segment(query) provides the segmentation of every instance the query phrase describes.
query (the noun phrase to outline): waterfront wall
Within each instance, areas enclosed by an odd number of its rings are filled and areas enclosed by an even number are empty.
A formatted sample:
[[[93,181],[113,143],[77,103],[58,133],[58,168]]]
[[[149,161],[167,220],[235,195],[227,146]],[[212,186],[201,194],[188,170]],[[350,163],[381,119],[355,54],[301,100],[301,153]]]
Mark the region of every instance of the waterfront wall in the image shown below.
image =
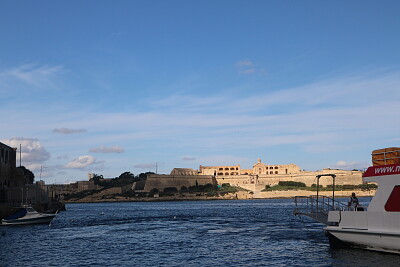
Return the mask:
[[[151,174],[147,176],[146,183],[143,192],[149,192],[155,188],[162,191],[166,188],[171,187],[175,187],[179,190],[184,186],[188,188],[194,186],[199,185],[214,184],[215,182],[212,175],[167,175]]]

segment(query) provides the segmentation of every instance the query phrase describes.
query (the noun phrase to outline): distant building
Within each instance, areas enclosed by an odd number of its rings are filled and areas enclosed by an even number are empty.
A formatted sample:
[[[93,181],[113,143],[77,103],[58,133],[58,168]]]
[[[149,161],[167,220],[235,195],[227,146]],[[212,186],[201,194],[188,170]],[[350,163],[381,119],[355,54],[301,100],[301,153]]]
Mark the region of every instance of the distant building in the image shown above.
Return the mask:
[[[257,163],[253,164],[253,169],[242,169],[240,165],[218,166],[200,166],[198,171],[190,168],[174,168],[169,175],[155,175],[157,174],[148,175],[144,191],[149,191],[153,189],[162,190],[169,187],[175,187],[179,190],[180,188],[208,184],[219,184],[228,183],[235,186],[245,187],[256,185],[260,187],[277,185],[281,181],[293,181],[302,182],[309,186],[316,183],[316,175],[325,174],[336,174],[336,185],[358,185],[362,183],[362,171],[357,171],[337,170],[325,169],[321,171],[302,171],[298,165],[292,163],[284,165],[274,164],[266,164],[261,162],[261,159],[258,159]],[[320,184],[324,186],[332,184],[332,181],[328,179],[321,179]]]
[[[222,176],[226,176],[241,175],[241,168],[239,164],[238,165],[232,166],[204,166],[200,165],[199,169],[199,173],[202,175],[207,175]]]
[[[239,164],[232,166],[204,166],[200,165],[199,170],[199,174],[203,175],[228,176],[249,175],[265,175],[288,174],[293,174],[300,173],[301,169],[295,164],[281,165],[268,165],[261,162],[259,158],[257,163],[253,165],[253,169],[241,169],[241,166]]]
[[[170,175],[197,175],[199,174],[198,171],[191,168],[175,168],[171,171]]]
[[[93,179],[92,181],[78,181],[77,183],[78,191],[95,190],[99,189],[100,187],[94,184],[94,183]]]

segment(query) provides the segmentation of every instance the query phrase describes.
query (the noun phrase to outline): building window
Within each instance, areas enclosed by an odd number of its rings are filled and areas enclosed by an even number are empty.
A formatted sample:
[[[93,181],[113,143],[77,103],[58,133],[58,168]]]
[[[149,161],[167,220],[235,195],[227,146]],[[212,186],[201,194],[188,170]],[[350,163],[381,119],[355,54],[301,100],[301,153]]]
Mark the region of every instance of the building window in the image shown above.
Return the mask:
[[[275,169],[278,169],[278,166],[275,166]]]
[[[223,173],[218,173],[218,175],[223,175]]]
[[[270,171],[270,174],[273,174],[273,171]]]
[[[227,172],[224,174],[228,176],[230,174]]]
[[[225,168],[225,170],[229,170],[229,168]]]
[[[224,170],[222,169],[224,168],[219,168],[220,171]]]
[[[272,165],[269,169],[273,169]]]
[[[275,171],[275,174],[278,174],[278,171]]]
[[[238,167],[236,167],[236,170],[238,170]]]
[[[231,166],[230,170],[234,170],[233,166],[232,168]]]

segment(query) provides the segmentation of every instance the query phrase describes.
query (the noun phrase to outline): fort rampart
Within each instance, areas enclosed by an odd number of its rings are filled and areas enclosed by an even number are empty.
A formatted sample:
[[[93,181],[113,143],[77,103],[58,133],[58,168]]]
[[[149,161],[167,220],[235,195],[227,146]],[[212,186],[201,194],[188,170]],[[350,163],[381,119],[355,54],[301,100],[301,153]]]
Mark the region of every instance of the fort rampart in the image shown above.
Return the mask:
[[[183,186],[188,188],[193,186],[200,185],[212,184],[216,182],[211,175],[167,175],[151,174],[147,176],[146,183],[143,192],[149,192],[155,188],[161,191],[169,187],[176,187],[179,191]]]

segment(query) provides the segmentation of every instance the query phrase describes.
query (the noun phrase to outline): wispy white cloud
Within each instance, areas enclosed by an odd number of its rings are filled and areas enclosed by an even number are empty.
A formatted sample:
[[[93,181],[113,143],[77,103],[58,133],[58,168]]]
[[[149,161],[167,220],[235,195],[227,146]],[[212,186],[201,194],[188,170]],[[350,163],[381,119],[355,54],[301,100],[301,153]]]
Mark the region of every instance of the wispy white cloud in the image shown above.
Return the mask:
[[[82,155],[84,156],[79,156],[79,157],[74,159],[65,165],[65,168],[70,169],[82,169],[96,163],[96,159],[93,156],[89,155]]]
[[[239,60],[241,61],[237,61],[236,64],[238,66],[253,66],[253,62],[249,60]]]
[[[351,162],[341,161],[343,160],[339,161],[330,168],[336,169],[349,170],[355,170],[353,169],[359,170],[363,170],[369,167],[371,163],[367,162],[357,162],[355,161]]]
[[[152,171],[155,170],[156,166],[156,164],[154,163],[143,163],[141,164],[137,164],[133,166],[134,168],[144,170],[148,170]]]
[[[123,153],[125,149],[119,146],[111,146],[107,147],[102,145],[100,146],[95,148],[91,148],[89,151],[89,152],[94,153]]]
[[[244,157],[238,156],[234,156],[227,154],[222,154],[218,155],[212,155],[203,157],[199,157],[196,161],[200,162],[201,165],[206,166],[213,166],[217,165],[224,166],[234,166],[238,164],[243,165],[247,165],[255,162],[256,159],[251,159]]]
[[[257,71],[253,68],[248,68],[250,69],[245,69],[241,71],[241,73],[246,74],[252,74],[256,72]]]
[[[191,161],[196,160],[196,157],[190,156],[184,156],[183,155],[182,160],[187,161]]]
[[[67,134],[84,133],[88,131],[85,129],[77,129],[61,128],[57,128],[53,129],[54,134],[55,133]]]
[[[252,74],[256,72],[255,66],[253,62],[249,60],[240,60],[235,63],[236,67],[239,73],[244,74]]]
[[[59,65],[57,66],[53,66],[33,64],[25,64],[20,66],[1,71],[0,72],[0,83],[4,86],[3,88],[11,86],[15,87],[20,83],[36,87],[45,87],[48,89],[49,87],[54,88],[56,79],[60,73],[63,69],[63,67]]]

